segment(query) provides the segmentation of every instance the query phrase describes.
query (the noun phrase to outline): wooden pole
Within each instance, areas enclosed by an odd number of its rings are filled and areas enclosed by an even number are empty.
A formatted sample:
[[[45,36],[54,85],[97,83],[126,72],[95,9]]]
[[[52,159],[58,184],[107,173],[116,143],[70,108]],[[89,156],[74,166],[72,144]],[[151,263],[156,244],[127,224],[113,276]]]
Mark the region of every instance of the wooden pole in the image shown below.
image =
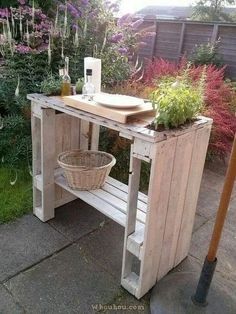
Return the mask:
[[[192,300],[195,305],[202,306],[207,306],[207,297],[216,267],[217,261],[216,255],[224,224],[230,200],[236,176],[236,134],[235,136],[233,146],[227,171],[224,185],[217,214],[214,228],[209,248],[208,254],[205,259],[195,294],[192,296]]]
[[[229,164],[227,171],[224,185],[218,210],[215,224],[211,240],[207,257],[208,262],[213,262],[215,259],[224,224],[228,208],[232,192],[236,176],[236,134],[235,136],[233,146],[230,159]]]

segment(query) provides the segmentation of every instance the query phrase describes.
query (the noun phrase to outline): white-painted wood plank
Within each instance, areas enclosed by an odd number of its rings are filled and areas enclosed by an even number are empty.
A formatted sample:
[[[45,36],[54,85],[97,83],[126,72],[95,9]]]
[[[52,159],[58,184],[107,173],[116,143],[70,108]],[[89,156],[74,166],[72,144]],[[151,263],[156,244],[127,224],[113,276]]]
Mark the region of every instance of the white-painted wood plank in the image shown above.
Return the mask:
[[[196,131],[191,133],[187,133],[180,137],[178,137],[175,155],[173,172],[171,180],[171,185],[168,206],[168,210],[165,225],[164,237],[162,245],[159,249],[161,250],[161,258],[158,271],[157,280],[160,279],[174,267],[174,262],[178,238],[183,212],[186,191],[193,147]]]
[[[74,195],[87,203],[92,206],[111,219],[115,221],[124,227],[125,227],[126,219],[126,214],[125,214],[115,207],[111,205],[97,196],[93,194],[89,191],[79,191],[71,189],[67,184],[66,180],[63,176],[59,174],[60,175],[57,174],[55,178],[55,183]],[[136,221],[136,228],[139,229],[141,228],[143,224],[139,223],[141,222]]]
[[[178,241],[175,258],[175,265],[178,265],[188,254],[189,249],[190,245],[192,232],[196,209],[202,175],[204,167],[205,160],[209,139],[211,128],[211,126],[206,126],[201,129],[197,130],[192,157],[189,175],[188,179],[188,183],[184,205],[183,213],[180,231],[178,237]]]
[[[42,184],[42,209],[43,213],[41,218],[44,222],[54,217],[55,201],[55,191],[54,178],[55,156],[55,110],[46,108],[48,109],[42,109],[41,128],[41,162]]]
[[[39,174],[41,174],[41,120],[38,118],[32,115],[31,117],[31,121],[32,139],[32,156],[33,176],[35,176]]]
[[[91,150],[98,150],[99,144],[100,127],[98,124],[92,123],[91,128],[92,128],[91,133]]]
[[[128,193],[128,186],[125,184],[109,176],[107,180],[107,183],[115,187],[120,190],[125,192]],[[144,203],[147,204],[148,200],[148,196],[141,192],[139,192],[138,199]]]
[[[150,288],[155,284],[161,256],[161,249],[163,241],[166,217],[167,213],[172,174],[177,138],[173,138],[157,144],[153,147],[152,156],[152,161],[148,197],[149,201],[147,211],[145,228],[144,241],[142,248],[142,257],[140,271],[140,284],[137,291],[136,297],[140,298],[149,291]]]
[[[133,272],[130,273],[130,274],[121,280],[121,285],[132,294],[136,296],[137,289],[139,284],[139,278],[137,274]]]
[[[70,116],[71,120],[71,144],[70,149],[78,149],[80,146],[80,119],[76,118],[77,117]]]
[[[81,120],[80,125],[80,149],[87,150],[88,150],[89,146],[89,133],[90,129],[89,122],[84,120]]]
[[[32,100],[31,105],[31,111],[32,115],[40,119],[41,119],[41,113],[42,115],[41,107],[37,102],[33,102]]]
[[[140,252],[141,252],[141,248],[143,244],[144,238],[144,227],[137,230],[135,230],[135,232],[128,236],[127,243],[127,250],[137,257],[137,258],[141,259]]]
[[[84,111],[65,106],[65,105],[60,97],[48,97],[44,95],[40,94],[29,94],[27,98],[44,106],[60,111],[87,121],[101,125],[123,133],[129,135],[148,141],[153,143],[162,141],[175,136],[179,136],[182,134],[189,132],[193,129],[201,127],[201,125],[212,124],[212,119],[204,117],[199,117],[199,120],[194,123],[190,126],[183,127],[176,130],[170,130],[161,132],[157,132],[153,130],[146,128],[147,122],[142,121],[140,122],[135,119],[135,121],[125,124],[121,124],[112,120],[103,118],[93,114],[90,114]]]
[[[122,190],[121,190],[114,185],[110,185],[108,182],[101,188],[105,191],[111,194],[112,194],[122,200],[126,202],[127,202],[128,193]],[[147,204],[139,200],[138,201],[137,208],[141,211],[145,213],[146,213],[147,209]],[[119,185],[119,181],[117,181],[118,183]],[[140,199],[140,195],[139,193],[139,197]]]
[[[62,198],[64,199],[55,200],[55,208],[61,207],[62,206],[73,201],[77,199],[78,198],[74,195],[68,192],[67,191],[68,195],[69,196]],[[56,185],[54,186],[58,187],[60,186]]]
[[[128,187],[127,210],[127,216],[125,230],[124,240],[123,257],[122,268],[122,272],[121,279],[125,278],[131,274],[134,255],[127,249],[127,241],[129,235],[135,232],[135,227],[136,227],[135,223],[137,218],[137,208],[139,189],[140,180],[141,166],[141,160],[133,157],[134,144],[132,143],[130,153],[130,158],[129,181]]]
[[[126,202],[114,196],[112,192],[110,193],[107,192],[102,189],[98,189],[100,190],[91,190],[90,192],[95,195],[102,199],[108,203],[115,207],[124,213],[127,214],[127,200]],[[145,224],[145,222],[146,214],[139,210],[137,212],[137,220],[144,224]]]

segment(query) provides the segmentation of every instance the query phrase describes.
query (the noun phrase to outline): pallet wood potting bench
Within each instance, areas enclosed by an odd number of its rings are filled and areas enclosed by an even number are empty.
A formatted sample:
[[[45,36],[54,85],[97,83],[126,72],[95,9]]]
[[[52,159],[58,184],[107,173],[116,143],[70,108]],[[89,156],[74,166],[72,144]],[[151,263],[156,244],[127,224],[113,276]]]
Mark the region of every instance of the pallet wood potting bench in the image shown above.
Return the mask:
[[[66,106],[62,99],[49,97],[39,94],[32,94],[28,96],[32,103],[32,132],[33,154],[33,189],[34,213],[40,220],[44,222],[54,217],[56,208],[73,200],[79,198],[86,202],[125,228],[121,285],[137,298],[141,298],[160,279],[183,260],[188,254],[200,185],[211,128],[212,120],[201,116],[195,123],[175,131],[156,132],[147,128],[143,121],[134,120],[126,124],[119,123],[93,114]],[[77,148],[84,149],[98,149],[100,125],[119,132],[120,136],[131,140],[131,147],[129,177],[128,186],[110,177],[102,189],[91,191],[76,191],[69,188],[56,160],[59,153],[63,151]],[[148,195],[139,192],[141,161],[150,162],[151,166]],[[140,260],[140,268],[138,274],[133,271],[133,262],[135,257]]]

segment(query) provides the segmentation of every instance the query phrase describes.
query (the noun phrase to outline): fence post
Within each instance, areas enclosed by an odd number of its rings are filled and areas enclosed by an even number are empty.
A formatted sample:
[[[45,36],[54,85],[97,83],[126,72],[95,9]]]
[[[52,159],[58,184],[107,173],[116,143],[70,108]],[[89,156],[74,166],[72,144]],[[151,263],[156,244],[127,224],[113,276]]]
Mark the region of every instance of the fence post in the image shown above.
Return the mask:
[[[180,35],[179,47],[178,52],[178,57],[180,60],[182,53],[183,45],[184,41],[184,37],[185,33],[186,23],[184,22],[183,21]]]
[[[155,56],[155,53],[157,41],[158,29],[158,23],[156,19],[155,21],[155,34],[156,32],[155,38],[153,42],[152,52],[151,56],[152,60]]]
[[[214,44],[217,39],[219,26],[218,24],[214,24],[214,25],[211,38],[211,43]]]

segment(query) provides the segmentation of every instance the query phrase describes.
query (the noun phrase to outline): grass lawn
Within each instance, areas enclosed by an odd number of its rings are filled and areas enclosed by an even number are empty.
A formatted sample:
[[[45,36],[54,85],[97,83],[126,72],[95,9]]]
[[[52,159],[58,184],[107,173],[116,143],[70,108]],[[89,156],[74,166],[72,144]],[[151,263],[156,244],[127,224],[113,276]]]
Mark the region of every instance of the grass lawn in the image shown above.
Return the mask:
[[[18,217],[19,217],[28,212],[32,209],[32,178],[26,170],[17,170],[17,180],[15,184],[11,186],[11,181],[14,181],[15,177],[15,172],[7,168],[0,168],[0,223],[8,222]]]

